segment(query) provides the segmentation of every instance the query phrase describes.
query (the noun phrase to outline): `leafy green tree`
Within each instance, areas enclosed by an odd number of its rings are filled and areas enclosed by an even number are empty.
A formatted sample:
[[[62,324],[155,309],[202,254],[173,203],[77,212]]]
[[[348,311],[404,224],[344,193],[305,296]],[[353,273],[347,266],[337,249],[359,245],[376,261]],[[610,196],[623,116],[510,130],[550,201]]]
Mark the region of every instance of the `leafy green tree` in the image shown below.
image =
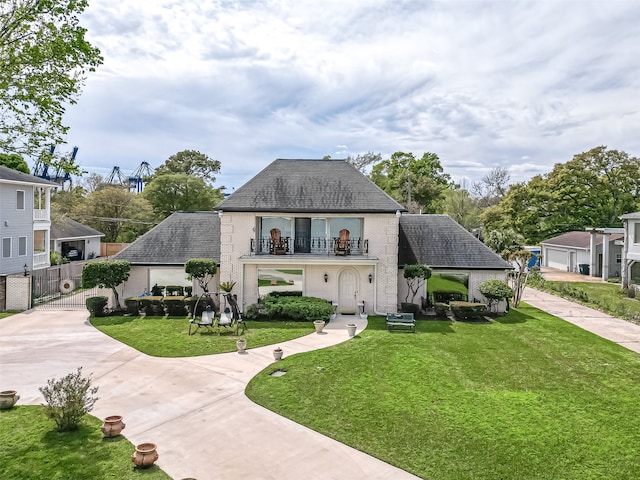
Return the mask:
[[[426,282],[430,277],[431,279],[432,271],[427,265],[417,264],[404,265],[403,275],[407,283],[408,290],[405,298],[405,302],[408,302],[409,297],[411,294],[411,303],[413,303],[418,291]]]
[[[493,230],[487,233],[484,240],[485,244],[495,252],[502,256],[506,260],[510,254],[516,251],[521,250],[524,244],[524,237],[511,228],[507,228],[503,230]]]
[[[120,310],[119,295],[116,288],[129,278],[130,270],[130,263],[125,260],[102,260],[100,261],[94,261],[85,263],[82,271],[82,284],[83,288],[91,288],[95,287],[104,288],[110,288],[113,292],[116,308]]]
[[[472,229],[480,226],[480,210],[475,199],[472,198],[467,190],[461,189],[457,185],[454,187],[445,191],[442,207],[444,213],[448,215],[467,230],[471,231]]]
[[[157,218],[154,213],[151,204],[142,196],[131,192],[126,188],[120,186],[110,185],[94,191],[75,204],[70,214],[73,219],[90,226],[105,234],[103,241],[108,242],[130,242],[148,230],[157,223]]]
[[[438,156],[434,153],[424,153],[422,157],[417,160],[412,153],[396,152],[390,158],[382,161],[373,166],[370,177],[373,182],[398,201],[405,204],[409,212],[437,213],[441,211],[441,204],[445,190],[450,186],[450,176],[444,173]]]
[[[215,275],[217,271],[217,265],[215,260],[203,258],[194,258],[192,259],[188,259],[185,265],[185,272],[192,278],[196,280],[201,288],[205,293],[209,293],[208,285]]]
[[[186,174],[164,174],[155,176],[151,182],[147,184],[141,195],[149,201],[157,215],[165,217],[176,211],[190,212],[211,210],[224,198],[220,190],[207,185],[202,178]]]
[[[183,174],[198,177],[208,183],[213,184],[216,179],[215,174],[219,173],[221,166],[220,161],[212,159],[205,154],[199,152],[194,150],[184,150],[169,157],[161,166],[156,169],[152,179],[162,175],[171,174]]]
[[[99,66],[103,60],[98,49],[85,40],[86,29],[80,26],[79,16],[88,5],[88,0],[5,0],[0,3],[0,149],[6,151],[33,154],[42,149],[44,145],[63,143],[63,138],[68,128],[63,125],[62,120],[66,107],[76,102],[88,72]]]
[[[514,294],[513,299],[513,304],[516,309],[519,305],[528,277],[530,271],[527,267],[529,262],[533,256],[532,252],[524,249],[520,249],[510,253],[507,259],[515,266],[514,271],[510,272],[510,277]]]
[[[19,171],[23,173],[30,174],[29,166],[22,156],[14,153],[10,154],[0,153],[0,164],[11,169]]]

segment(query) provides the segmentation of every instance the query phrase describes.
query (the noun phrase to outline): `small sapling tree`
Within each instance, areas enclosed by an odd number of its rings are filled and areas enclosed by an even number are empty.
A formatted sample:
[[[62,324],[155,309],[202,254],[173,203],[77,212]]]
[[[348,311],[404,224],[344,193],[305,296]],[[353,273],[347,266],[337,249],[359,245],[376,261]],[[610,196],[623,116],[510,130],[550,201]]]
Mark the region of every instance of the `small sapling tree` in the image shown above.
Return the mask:
[[[432,269],[426,265],[418,264],[412,264],[410,265],[405,265],[403,275],[406,280],[408,289],[405,298],[405,303],[413,303],[418,291],[432,275]],[[411,302],[408,301],[411,294]]]
[[[203,258],[193,258],[186,261],[185,266],[185,271],[189,276],[190,280],[195,278],[201,288],[205,293],[209,293],[208,285],[213,278],[217,271],[217,265],[215,260]]]
[[[490,279],[481,283],[478,287],[483,296],[487,299],[487,303],[490,310],[502,300],[507,300],[513,297],[514,293],[507,283],[501,280],[495,279]]]
[[[130,263],[125,260],[105,260],[101,261],[89,262],[84,265],[82,273],[82,284],[83,288],[91,288],[95,287],[104,288],[110,288],[114,295],[115,304],[117,309],[121,308],[119,301],[119,295],[116,288],[129,278],[130,270]]]
[[[529,262],[533,257],[533,253],[525,249],[521,249],[509,254],[507,258],[515,266],[515,270],[509,274],[511,280],[512,288],[514,293],[513,298],[513,305],[516,309],[518,307],[526,284],[529,273],[529,269],[527,267]]]

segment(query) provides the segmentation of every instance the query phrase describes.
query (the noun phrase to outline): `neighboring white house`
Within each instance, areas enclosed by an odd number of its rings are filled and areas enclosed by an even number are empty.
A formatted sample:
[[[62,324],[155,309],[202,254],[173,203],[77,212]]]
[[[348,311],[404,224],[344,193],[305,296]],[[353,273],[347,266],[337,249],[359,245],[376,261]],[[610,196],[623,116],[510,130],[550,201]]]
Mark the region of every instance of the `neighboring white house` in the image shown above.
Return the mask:
[[[0,309],[13,308],[19,309],[25,303],[20,301],[16,304],[10,303],[16,299],[14,294],[7,296],[7,290],[12,292],[11,283],[15,280],[6,280],[32,271],[49,267],[50,235],[50,197],[51,189],[59,185],[49,181],[2,166],[0,167]],[[25,290],[17,286],[15,292]]]
[[[404,298],[402,268],[407,263],[428,263],[440,271],[468,275],[469,299],[480,299],[477,284],[485,278],[504,278],[509,265],[446,215],[403,215],[404,208],[345,160],[292,160],[280,159],[273,162],[217,206],[217,212],[175,213],[114,257],[132,262],[132,273],[122,292],[125,296],[136,295],[152,287],[158,277],[177,285],[185,279],[184,264],[188,258],[206,257],[216,259],[220,266],[215,283],[234,281],[239,305],[244,309],[272,290],[299,290],[306,296],[321,297],[333,302],[338,313],[393,313]]]
[[[593,276],[600,276],[605,280],[610,277],[620,277],[622,261],[622,246],[624,235],[621,229],[589,229],[585,231],[573,231],[545,240],[541,242],[542,265],[571,272],[577,272]]]
[[[636,212],[620,216],[624,223],[625,238],[622,256],[622,284],[623,288],[632,285],[640,289],[640,212]]]

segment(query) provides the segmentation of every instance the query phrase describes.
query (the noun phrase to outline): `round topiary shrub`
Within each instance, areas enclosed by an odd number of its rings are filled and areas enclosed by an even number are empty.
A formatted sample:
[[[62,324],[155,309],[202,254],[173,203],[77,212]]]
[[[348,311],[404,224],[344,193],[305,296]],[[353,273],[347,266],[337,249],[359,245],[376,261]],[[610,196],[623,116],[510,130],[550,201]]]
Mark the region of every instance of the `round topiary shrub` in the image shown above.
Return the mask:
[[[102,317],[106,315],[106,309],[108,302],[108,298],[104,296],[93,296],[95,297],[90,297],[85,300],[85,304],[90,313],[90,317]]]

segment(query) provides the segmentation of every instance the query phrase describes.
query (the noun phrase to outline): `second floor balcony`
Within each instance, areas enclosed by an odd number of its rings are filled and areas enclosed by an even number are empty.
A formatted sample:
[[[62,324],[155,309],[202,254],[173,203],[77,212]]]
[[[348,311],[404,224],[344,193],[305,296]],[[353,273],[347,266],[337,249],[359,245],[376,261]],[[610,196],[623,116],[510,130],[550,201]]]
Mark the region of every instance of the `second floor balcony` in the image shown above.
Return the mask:
[[[295,255],[299,254],[312,255],[316,255],[357,256],[368,255],[368,239],[364,239],[357,237],[346,238],[334,237],[281,237],[277,238],[267,237],[261,237],[257,239],[251,239],[251,255]]]
[[[45,209],[34,209],[33,212],[33,220],[36,221],[50,221],[49,215],[49,211]]]

